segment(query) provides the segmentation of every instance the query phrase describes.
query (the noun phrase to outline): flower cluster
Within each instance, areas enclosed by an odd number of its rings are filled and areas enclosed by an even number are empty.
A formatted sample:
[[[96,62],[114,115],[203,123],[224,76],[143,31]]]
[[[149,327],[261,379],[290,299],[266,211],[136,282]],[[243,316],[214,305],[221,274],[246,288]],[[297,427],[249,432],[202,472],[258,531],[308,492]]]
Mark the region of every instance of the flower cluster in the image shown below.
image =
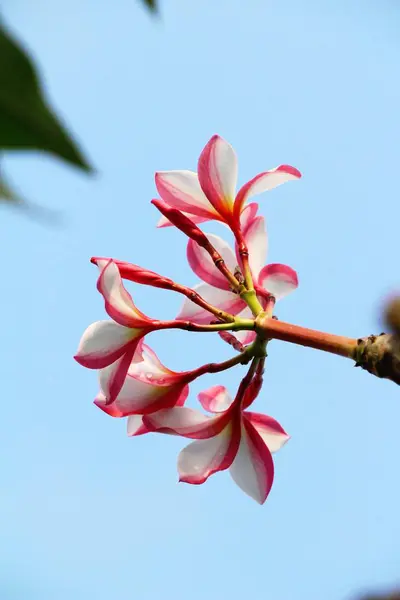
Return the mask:
[[[275,303],[298,286],[295,270],[283,264],[265,264],[267,241],[264,217],[258,215],[258,204],[247,201],[254,196],[301,176],[298,170],[285,164],[257,175],[236,192],[237,159],[233,148],[220,136],[213,136],[200,155],[197,172],[185,171],[157,172],[155,178],[160,198],[151,202],[163,213],[158,227],[175,226],[188,236],[187,260],[201,282],[192,289],[132,263],[96,256],[91,260],[99,269],[97,288],[103,298],[110,319],[93,323],[83,333],[75,359],[82,365],[99,371],[100,390],[94,403],[111,417],[127,417],[128,436],[135,436],[153,432],[177,435],[194,440],[180,452],[178,460],[179,481],[195,484],[203,483],[215,472],[229,469],[232,477],[240,488],[261,504],[265,501],[272,486],[274,471],[272,456],[288,439],[286,432],[272,417],[249,411],[250,406],[261,390],[268,339],[264,324],[273,317]],[[238,352],[227,361],[203,365],[191,371],[175,372],[165,367],[144,340],[146,335],[159,329],[182,329],[194,332],[216,332]],[[186,297],[177,318],[162,322],[143,314],[136,306],[123,284],[123,279],[146,285],[172,290]],[[190,383],[203,374],[220,372],[240,364],[249,364],[248,372],[242,380],[233,400],[224,386],[217,385],[199,394],[199,402],[208,415],[185,406]],[[197,225],[208,220],[223,222],[233,233],[235,244],[234,248],[218,236],[204,233]]]

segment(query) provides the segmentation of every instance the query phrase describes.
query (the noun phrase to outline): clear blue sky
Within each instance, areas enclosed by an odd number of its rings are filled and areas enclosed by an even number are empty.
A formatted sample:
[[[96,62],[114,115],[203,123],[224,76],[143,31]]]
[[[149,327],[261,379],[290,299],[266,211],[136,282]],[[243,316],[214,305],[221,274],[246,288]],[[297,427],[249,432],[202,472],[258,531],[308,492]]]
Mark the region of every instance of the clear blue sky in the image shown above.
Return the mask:
[[[162,436],[127,439],[124,422],[107,417],[91,403],[97,391],[97,376],[71,360],[85,326],[105,315],[95,286],[97,271],[89,262],[90,255],[109,255],[139,263],[191,285],[197,281],[185,261],[185,239],[179,232],[155,230],[156,212],[149,202],[155,193],[154,170],[195,168],[198,154],[211,135],[218,132],[235,146],[240,162],[240,182],[284,162],[301,169],[304,178],[273,191],[261,200],[270,236],[270,262],[285,262],[299,271],[300,289],[279,304],[278,317],[296,323],[354,337],[380,331],[379,311],[382,298],[399,284],[398,224],[400,9],[395,0],[288,0],[284,3],[267,0],[164,0],[161,19],[152,19],[136,0],[94,1],[5,0],[2,4],[5,20],[29,47],[40,64],[50,99],[74,130],[100,174],[91,179],[49,157],[31,154],[16,155],[4,161],[8,174],[33,201],[62,212],[62,226],[43,226],[3,207],[1,211],[2,285],[2,359],[0,595],[2,599],[79,600],[83,599],[200,600],[347,600],[361,590],[400,583],[399,458],[400,399],[397,387],[353,368],[350,361],[277,342],[270,344],[265,386],[257,407],[278,419],[293,438],[276,457],[276,480],[268,502],[261,508],[234,485],[227,473],[216,475],[200,488],[177,483],[176,456],[185,441]],[[182,370],[229,356],[229,349],[217,338],[159,332],[149,340],[167,365]],[[173,317],[181,299],[161,291],[132,288],[137,305],[151,316]],[[191,403],[200,389],[222,382],[234,393],[241,370],[203,379],[192,386]]]

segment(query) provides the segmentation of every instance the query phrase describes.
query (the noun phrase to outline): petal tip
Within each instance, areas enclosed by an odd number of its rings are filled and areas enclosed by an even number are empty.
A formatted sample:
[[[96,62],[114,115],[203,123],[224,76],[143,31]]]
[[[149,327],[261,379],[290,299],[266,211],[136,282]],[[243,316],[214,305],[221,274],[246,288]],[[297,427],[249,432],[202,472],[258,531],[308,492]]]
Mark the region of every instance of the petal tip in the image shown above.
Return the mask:
[[[277,169],[277,170],[285,172],[288,174],[292,175],[294,178],[299,179],[302,177],[302,173],[296,168],[290,165],[280,165]]]

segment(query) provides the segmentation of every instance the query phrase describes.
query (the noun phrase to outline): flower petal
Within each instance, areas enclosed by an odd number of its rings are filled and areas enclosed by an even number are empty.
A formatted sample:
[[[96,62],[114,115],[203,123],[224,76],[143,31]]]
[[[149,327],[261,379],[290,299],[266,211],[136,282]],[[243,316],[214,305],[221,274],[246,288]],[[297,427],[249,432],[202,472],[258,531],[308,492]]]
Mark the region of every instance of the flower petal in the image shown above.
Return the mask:
[[[217,385],[212,387],[207,390],[203,391],[198,394],[198,399],[205,410],[210,411],[208,412],[218,413],[226,411],[232,403],[232,399],[228,391],[225,387],[221,385]]]
[[[99,375],[101,391],[102,391],[107,399],[107,403],[110,404],[115,401],[125,383],[126,377],[136,349],[136,343],[135,346],[129,347],[123,356],[111,365],[105,368],[100,370]]]
[[[235,200],[234,211],[236,215],[239,215],[246,200],[251,197],[272,189],[288,181],[298,179],[301,177],[301,173],[295,168],[289,165],[281,165],[273,169],[259,174],[242,186],[237,195]]]
[[[248,420],[257,431],[269,449],[271,453],[278,451],[290,438],[290,437],[276,420],[269,416],[263,414],[246,411],[243,414],[243,418]]]
[[[127,420],[127,435],[130,437],[142,435],[150,432],[144,424],[143,421],[143,417],[140,415],[130,415]]]
[[[291,267],[281,264],[268,264],[260,272],[258,283],[278,300],[289,294],[291,292],[298,287],[298,282],[297,273]]]
[[[220,309],[228,312],[232,314],[236,314],[246,306],[244,301],[240,299],[237,295],[232,292],[219,289],[206,283],[202,283],[191,288],[195,291],[205,300],[209,303]],[[185,299],[183,303],[180,311],[176,319],[188,320],[200,324],[206,324],[215,319],[214,315],[210,313],[189,299]]]
[[[226,425],[230,415],[220,415],[216,417],[209,417],[196,410],[185,407],[174,407],[172,408],[158,411],[146,416],[145,425],[151,430],[174,435],[178,435],[194,439],[206,439],[218,435]]]
[[[121,378],[120,371],[127,366],[117,364],[100,371],[100,386],[105,396],[113,401],[112,411],[117,410],[121,417],[136,414],[146,414],[162,409],[169,408],[185,401],[188,393],[187,374],[162,372],[160,377],[160,372],[150,367],[144,361],[140,363],[131,363],[128,373],[125,371],[124,378],[121,385]],[[117,384],[115,382],[118,376],[119,389],[116,395]]]
[[[256,429],[245,419],[243,423],[241,439],[239,449],[230,470],[230,474],[237,485],[247,494],[260,504],[264,503],[271,489],[274,477],[274,467],[271,453]]]
[[[244,232],[248,226],[253,220],[256,216],[259,207],[257,203],[251,203],[247,205],[243,208],[243,209],[240,216],[240,223],[242,231]]]
[[[197,276],[205,282],[215,287],[225,290],[230,289],[229,283],[222,273],[218,270],[208,252],[197,244],[194,240],[189,240],[187,248],[187,259],[192,269]],[[208,239],[221,256],[229,270],[233,273],[238,263],[234,253],[229,244],[220,237],[213,234],[206,234]]]
[[[249,262],[253,277],[257,281],[260,272],[265,262],[267,253],[268,241],[266,230],[264,217],[259,216],[247,221],[246,228],[242,229],[244,239],[248,248],[249,256]],[[237,244],[235,245],[236,255],[240,262],[240,257]]]
[[[231,214],[235,195],[235,191],[237,179],[237,157],[231,145],[218,135],[214,135],[206,145],[201,154],[198,163],[198,177],[202,188],[207,198],[221,216],[225,217]]]
[[[219,219],[219,215],[212,206],[205,195],[201,187],[196,173],[188,170],[183,170],[179,171],[171,171],[157,172],[155,176],[156,187],[162,199],[171,206],[187,213],[189,216],[194,215],[208,219]]]
[[[179,481],[194,484],[202,484],[215,472],[225,470],[230,467],[236,456],[240,442],[240,428],[235,427],[233,423],[229,423],[219,434],[209,439],[195,441],[184,448],[180,453],[178,457],[178,463]]]
[[[192,221],[196,224],[202,223],[208,221],[212,217],[201,217],[194,215],[192,215],[184,211],[182,211],[185,216],[192,219]],[[173,224],[164,216],[162,216],[158,222],[157,225],[158,228],[161,228],[173,226]],[[213,217],[213,219],[217,219],[217,217]]]
[[[142,329],[134,329],[125,327],[111,321],[99,321],[90,325],[85,331],[80,341],[77,353],[74,357],[77,362],[83,366],[94,369],[102,369],[113,363],[121,357],[132,346],[134,339],[139,342],[144,333]]]
[[[100,391],[93,402],[96,406],[102,410],[110,416],[115,417],[123,417],[124,415],[119,410],[114,403],[110,405],[105,395]]]
[[[150,323],[150,319],[147,317],[136,308],[131,297],[123,285],[120,273],[116,264],[111,260],[103,267],[104,261],[100,260],[97,264],[101,270],[97,285],[98,290],[104,296],[106,312],[118,323],[126,327],[135,327]]]

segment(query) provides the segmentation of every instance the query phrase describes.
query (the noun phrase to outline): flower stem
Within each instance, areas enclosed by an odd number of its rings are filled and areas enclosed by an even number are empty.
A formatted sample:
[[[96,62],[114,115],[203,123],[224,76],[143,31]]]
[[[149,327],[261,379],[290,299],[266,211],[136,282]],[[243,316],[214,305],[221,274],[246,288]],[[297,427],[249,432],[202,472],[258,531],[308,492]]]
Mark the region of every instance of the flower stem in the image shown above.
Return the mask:
[[[243,319],[239,318],[233,322],[221,323],[216,323],[207,325],[197,324],[190,321],[181,320],[159,321],[154,328],[158,330],[163,329],[180,329],[193,332],[212,332],[225,331],[255,330],[255,321],[252,319]]]
[[[249,254],[247,246],[241,231],[240,230],[235,233],[236,240],[238,245],[239,254],[241,259],[243,271],[243,275],[245,280],[245,283],[247,290],[254,290],[253,281],[250,267],[249,262]]]
[[[234,232],[239,251],[239,253],[241,260],[245,285],[245,289],[240,293],[240,297],[245,301],[251,310],[254,316],[257,316],[263,309],[261,304],[258,299],[254,286],[253,280],[249,263],[249,254],[247,246],[241,231],[239,229]]]
[[[356,339],[335,335],[306,328],[280,321],[270,318],[263,313],[256,320],[256,329],[257,333],[267,339],[276,339],[320,350],[349,358],[355,358],[357,343]]]
[[[113,259],[119,270],[121,277],[137,283],[174,291],[183,295],[199,306],[203,308],[220,319],[227,322],[233,322],[236,318],[229,313],[218,308],[209,303],[200,295],[194,290],[188,287],[178,283],[169,278],[154,272],[124,261]],[[100,258],[94,257],[91,260],[95,265]],[[102,259],[103,260],[109,261],[109,258]]]
[[[216,307],[212,305],[205,300],[194,290],[185,286],[178,284],[174,282],[170,289],[184,295],[193,302],[199,306],[203,308],[220,319],[226,322],[235,322],[235,317],[231,314]]]
[[[245,399],[246,391],[249,390],[251,384],[254,376],[257,370],[258,365],[260,361],[260,358],[254,357],[247,373],[239,385],[236,396],[234,402],[238,406],[242,406],[242,404]]]
[[[259,301],[256,293],[254,289],[250,290],[245,290],[239,295],[246,303],[252,312],[256,318],[263,310],[263,308]]]
[[[202,247],[206,250],[212,259],[214,264],[219,271],[223,274],[230,284],[233,290],[239,293],[241,292],[243,287],[236,278],[227,267],[223,258],[207,238],[207,242],[201,243]]]
[[[209,363],[205,364],[190,372],[191,376],[193,379],[207,373],[216,373],[224,371],[229,369],[239,364],[247,364],[251,360],[252,356],[251,352],[245,350],[244,352],[229,359],[225,361],[218,363]]]

